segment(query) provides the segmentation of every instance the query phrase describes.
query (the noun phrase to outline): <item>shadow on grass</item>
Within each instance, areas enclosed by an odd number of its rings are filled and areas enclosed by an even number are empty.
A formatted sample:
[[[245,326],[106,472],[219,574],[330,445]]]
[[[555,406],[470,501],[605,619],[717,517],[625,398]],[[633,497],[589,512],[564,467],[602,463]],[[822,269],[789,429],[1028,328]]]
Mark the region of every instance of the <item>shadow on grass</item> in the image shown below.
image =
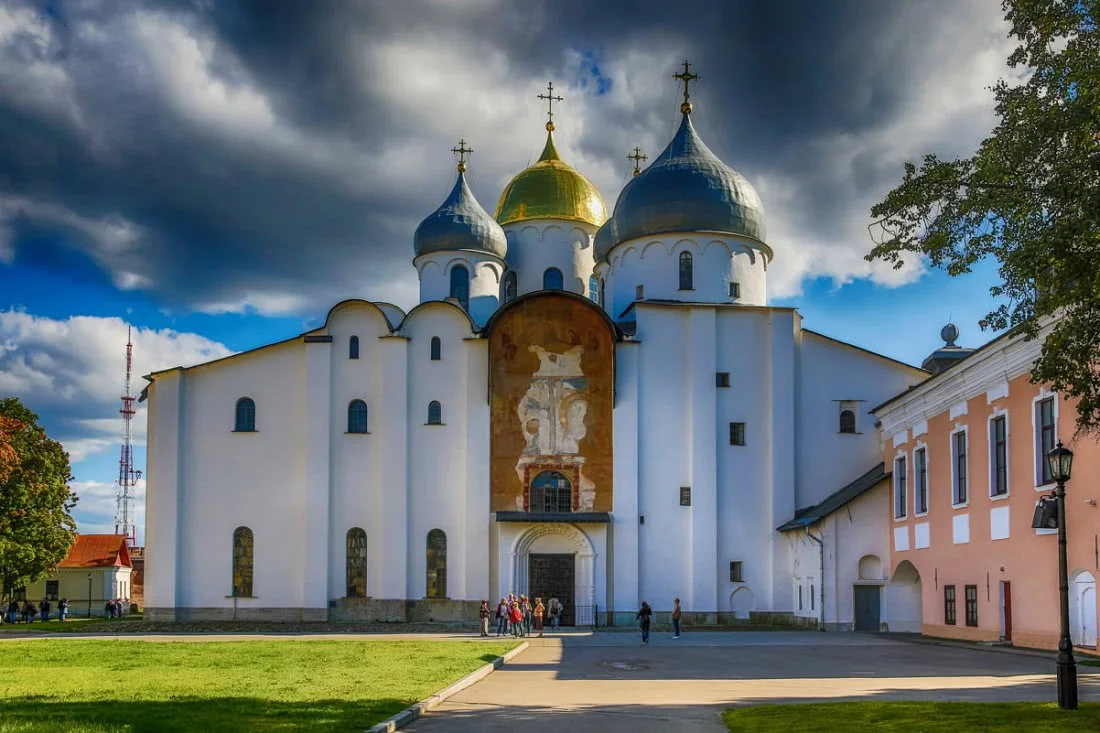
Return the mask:
[[[59,702],[38,696],[25,696],[0,700],[0,733],[29,733],[43,731],[62,733],[148,733],[196,731],[275,731],[298,730],[323,731],[361,731],[400,711],[416,701],[400,699],[280,701],[247,697],[185,697],[159,701],[146,701],[125,699]]]

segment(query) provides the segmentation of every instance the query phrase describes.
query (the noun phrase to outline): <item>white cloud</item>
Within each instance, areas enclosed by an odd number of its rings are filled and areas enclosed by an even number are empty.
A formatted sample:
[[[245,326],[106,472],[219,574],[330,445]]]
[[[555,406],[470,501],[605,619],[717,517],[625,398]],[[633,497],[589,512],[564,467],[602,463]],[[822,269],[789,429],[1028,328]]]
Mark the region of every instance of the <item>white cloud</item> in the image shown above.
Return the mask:
[[[91,480],[73,481],[70,485],[79,500],[74,511],[74,516],[77,520],[79,531],[83,533],[114,533],[115,526],[117,486],[113,483]],[[134,520],[136,525],[139,545],[144,542],[146,479],[139,479],[133,488],[132,493],[134,497]]]

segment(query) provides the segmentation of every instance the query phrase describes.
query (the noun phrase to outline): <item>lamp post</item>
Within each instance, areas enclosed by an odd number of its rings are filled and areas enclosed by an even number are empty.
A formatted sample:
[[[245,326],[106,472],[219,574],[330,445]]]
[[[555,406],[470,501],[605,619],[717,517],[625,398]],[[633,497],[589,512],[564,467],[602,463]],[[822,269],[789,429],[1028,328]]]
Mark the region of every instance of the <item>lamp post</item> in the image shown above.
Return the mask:
[[[91,571],[88,574],[88,603],[87,616],[89,619],[91,615],[92,601],[92,581],[93,577]]]
[[[1070,479],[1073,453],[1059,441],[1054,449],[1048,452],[1047,457],[1051,475],[1057,484],[1058,540],[1059,564],[1060,620],[1060,633],[1057,662],[1057,688],[1058,704],[1061,709],[1078,709],[1078,695],[1075,663],[1072,651],[1072,643],[1070,633],[1065,500],[1065,483]]]

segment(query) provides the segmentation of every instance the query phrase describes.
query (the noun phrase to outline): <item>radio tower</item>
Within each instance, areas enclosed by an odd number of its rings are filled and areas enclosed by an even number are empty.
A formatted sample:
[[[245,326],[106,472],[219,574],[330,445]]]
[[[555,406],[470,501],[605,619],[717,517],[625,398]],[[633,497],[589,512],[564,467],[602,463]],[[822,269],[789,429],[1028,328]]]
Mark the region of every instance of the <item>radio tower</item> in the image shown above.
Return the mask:
[[[135,398],[131,395],[132,362],[133,348],[129,327],[126,358],[125,393],[121,396],[122,406],[120,411],[124,424],[124,431],[119,464],[120,468],[116,498],[115,534],[126,535],[130,547],[136,546],[136,525],[134,520],[133,491],[142,474],[134,469],[132,444],[134,407]]]

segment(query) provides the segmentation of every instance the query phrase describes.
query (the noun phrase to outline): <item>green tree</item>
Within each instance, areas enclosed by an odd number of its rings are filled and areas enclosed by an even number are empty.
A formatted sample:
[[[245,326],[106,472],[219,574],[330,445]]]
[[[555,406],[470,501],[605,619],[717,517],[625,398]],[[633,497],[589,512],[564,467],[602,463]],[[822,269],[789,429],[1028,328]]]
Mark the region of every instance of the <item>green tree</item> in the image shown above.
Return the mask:
[[[953,276],[969,272],[974,264],[991,257],[999,261],[1001,282],[990,290],[996,302],[982,325],[998,329],[1010,328],[1028,340],[1050,327],[1031,378],[1078,400],[1077,424],[1083,432],[1100,432],[1100,125],[1100,0],[1004,0],[1002,6],[1017,45],[1007,62],[1025,73],[1022,82],[1011,84],[1001,79],[993,88],[999,123],[972,157],[947,161],[926,154],[920,166],[906,164],[902,183],[871,209],[882,231],[867,259],[881,259],[902,267],[906,253],[916,253]]]
[[[76,525],[70,514],[78,498],[69,489],[71,477],[69,458],[60,443],[49,438],[38,424],[38,416],[15,398],[2,398],[0,402],[0,598],[8,598],[12,590],[28,585],[51,572],[66,556],[76,536]]]

